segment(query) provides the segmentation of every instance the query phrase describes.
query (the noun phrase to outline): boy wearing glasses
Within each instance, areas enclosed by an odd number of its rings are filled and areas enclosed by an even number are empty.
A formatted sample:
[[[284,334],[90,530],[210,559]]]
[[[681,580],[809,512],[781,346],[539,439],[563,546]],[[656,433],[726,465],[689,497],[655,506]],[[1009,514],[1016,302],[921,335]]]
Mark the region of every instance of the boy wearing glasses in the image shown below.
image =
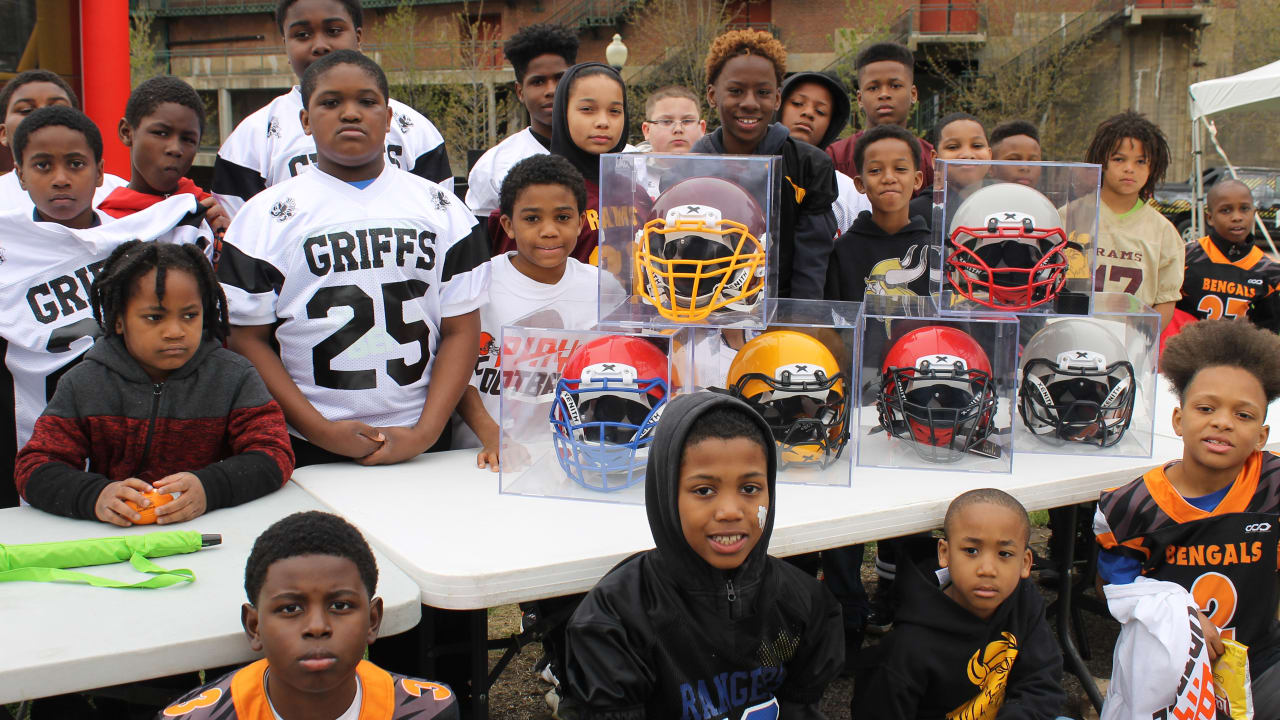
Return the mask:
[[[705,134],[706,122],[701,116],[701,110],[697,96],[689,89],[679,86],[667,86],[650,94],[645,103],[645,120],[641,125],[645,141],[650,146],[647,152],[662,153],[689,153],[694,143]]]

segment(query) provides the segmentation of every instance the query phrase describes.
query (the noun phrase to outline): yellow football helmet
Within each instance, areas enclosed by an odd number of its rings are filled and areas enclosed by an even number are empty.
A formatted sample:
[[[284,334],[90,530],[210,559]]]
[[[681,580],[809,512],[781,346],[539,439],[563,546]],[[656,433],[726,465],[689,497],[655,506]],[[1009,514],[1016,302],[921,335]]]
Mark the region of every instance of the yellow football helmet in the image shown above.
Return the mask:
[[[815,337],[791,330],[776,330],[764,333],[746,342],[730,364],[726,383],[731,394],[745,400],[757,410],[771,427],[780,452],[780,461],[783,467],[799,465],[826,467],[838,459],[849,439],[849,404],[847,396],[847,379],[830,350]]]
[[[694,177],[675,184],[656,199],[650,220],[637,232],[633,252],[637,291],[663,318],[676,322],[700,322],[718,310],[748,310],[763,298],[767,250],[767,227],[763,213],[751,194],[733,182],[713,177]]]

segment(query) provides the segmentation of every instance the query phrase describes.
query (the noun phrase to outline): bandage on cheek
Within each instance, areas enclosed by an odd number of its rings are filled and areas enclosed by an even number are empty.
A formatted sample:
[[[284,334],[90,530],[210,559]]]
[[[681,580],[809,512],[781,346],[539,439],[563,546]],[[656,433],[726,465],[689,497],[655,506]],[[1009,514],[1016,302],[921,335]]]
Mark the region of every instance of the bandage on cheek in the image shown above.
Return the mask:
[[[768,511],[768,507],[759,504],[757,515],[760,529],[764,529],[766,522]]]

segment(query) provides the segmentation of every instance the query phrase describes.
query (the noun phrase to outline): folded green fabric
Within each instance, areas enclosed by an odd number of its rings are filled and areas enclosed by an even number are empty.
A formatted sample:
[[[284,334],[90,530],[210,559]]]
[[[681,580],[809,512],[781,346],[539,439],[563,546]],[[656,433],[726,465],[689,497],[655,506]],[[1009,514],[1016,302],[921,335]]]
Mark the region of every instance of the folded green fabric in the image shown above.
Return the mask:
[[[161,588],[176,584],[193,582],[196,575],[189,569],[168,570],[157,565],[147,559],[197,551],[203,546],[202,535],[194,531],[160,531],[139,535],[16,545],[0,545],[0,582],[26,581],[80,583],[99,587],[122,588]],[[115,563],[129,561],[135,569],[154,576],[145,580],[129,583],[66,569]]]

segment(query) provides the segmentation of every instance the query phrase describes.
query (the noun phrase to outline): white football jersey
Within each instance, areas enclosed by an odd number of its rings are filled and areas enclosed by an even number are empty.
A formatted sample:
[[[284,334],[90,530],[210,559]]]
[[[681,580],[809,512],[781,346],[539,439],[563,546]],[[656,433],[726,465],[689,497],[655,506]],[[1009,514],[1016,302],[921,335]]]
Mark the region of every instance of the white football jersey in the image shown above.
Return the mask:
[[[475,270],[477,280],[485,290],[483,303],[480,307],[481,330],[479,352],[470,384],[477,388],[486,409],[493,420],[499,423],[500,395],[504,380],[500,345],[503,327],[537,312],[536,319],[531,317],[538,327],[577,330],[588,330],[597,323],[599,270],[570,257],[561,280],[554,284],[540,283],[524,275],[512,265],[510,254],[502,254],[494,257]],[[479,439],[460,417],[454,424],[453,449],[480,447]],[[510,357],[520,350],[513,345],[513,351],[506,354]]]
[[[300,88],[295,85],[292,90],[278,97],[243,120],[222,144],[215,161],[212,191],[228,214],[234,218],[246,201],[266,188],[298,175],[302,170],[314,164],[317,157],[314,139],[304,132],[299,116],[303,106]],[[452,193],[453,177],[442,136],[430,121],[411,107],[392,99],[388,102],[394,115],[385,141],[388,161],[394,166],[440,184]]]
[[[4,359],[0,395],[12,396],[13,416],[6,416],[13,424],[0,439],[0,459],[12,463],[12,454],[29,439],[36,419],[45,408],[60,378],[93,343],[102,332],[89,307],[89,287],[113,250],[124,242],[135,239],[199,243],[210,253],[213,241],[193,195],[175,195],[147,209],[116,221],[99,213],[108,223],[79,231],[54,223],[33,221],[30,209],[0,214],[0,306],[4,311],[4,322],[0,324],[0,347]],[[1,398],[0,408],[9,405]],[[5,447],[16,440],[16,447]]]
[[[839,236],[846,233],[863,210],[872,210],[871,206],[865,194],[858,191],[852,179],[848,175],[836,170],[838,194],[837,200],[832,207],[837,223]]]
[[[275,330],[283,365],[308,401],[329,421],[360,420],[374,426],[411,426],[420,418],[440,332],[440,318],[464,315],[479,307],[483,291],[472,270],[488,259],[487,240],[466,206],[444,187],[388,165],[373,182],[361,190],[316,168],[265,190],[246,203],[225,234],[218,272],[229,302],[230,324],[242,326],[278,325]]]
[[[6,213],[15,210],[24,210],[29,214],[35,206],[29,194],[21,187],[15,170],[0,176],[0,213]],[[129,181],[109,173],[104,173],[102,185],[95,190],[93,204],[95,208],[116,188],[127,185]]]
[[[487,216],[499,208],[501,185],[511,167],[521,160],[536,155],[549,153],[549,149],[537,140],[530,127],[509,136],[488,150],[477,160],[468,177],[466,203],[477,216]]]

